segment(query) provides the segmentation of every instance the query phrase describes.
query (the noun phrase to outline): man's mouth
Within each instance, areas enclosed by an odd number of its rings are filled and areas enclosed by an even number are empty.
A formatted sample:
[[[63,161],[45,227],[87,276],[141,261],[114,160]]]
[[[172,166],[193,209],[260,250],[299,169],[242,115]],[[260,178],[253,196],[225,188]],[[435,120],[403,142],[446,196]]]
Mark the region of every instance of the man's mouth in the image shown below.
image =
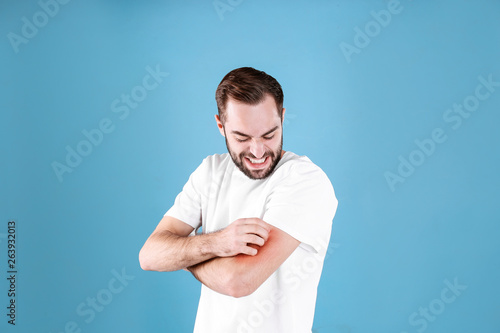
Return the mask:
[[[247,157],[245,157],[245,161],[246,160],[248,165],[253,169],[261,169],[266,166],[267,166],[269,158],[269,156],[267,156],[260,159],[255,159]]]

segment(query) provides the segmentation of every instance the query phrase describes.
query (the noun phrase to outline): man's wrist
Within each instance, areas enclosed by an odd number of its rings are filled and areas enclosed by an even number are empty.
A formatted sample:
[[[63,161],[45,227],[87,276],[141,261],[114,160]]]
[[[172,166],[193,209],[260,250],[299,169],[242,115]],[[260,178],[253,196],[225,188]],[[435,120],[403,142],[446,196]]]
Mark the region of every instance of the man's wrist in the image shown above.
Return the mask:
[[[204,255],[209,255],[214,257],[218,257],[220,256],[220,252],[217,245],[218,244],[217,239],[217,233],[211,233],[209,234],[201,235],[200,244],[200,252]]]

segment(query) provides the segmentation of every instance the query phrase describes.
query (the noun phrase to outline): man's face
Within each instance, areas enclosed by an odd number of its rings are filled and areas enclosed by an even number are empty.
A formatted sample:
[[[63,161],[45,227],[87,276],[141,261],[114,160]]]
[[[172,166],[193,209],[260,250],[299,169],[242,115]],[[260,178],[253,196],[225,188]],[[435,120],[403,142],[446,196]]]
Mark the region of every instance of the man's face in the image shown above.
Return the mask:
[[[265,99],[260,103],[256,105],[249,105],[229,99],[226,106],[226,120],[223,126],[216,114],[216,118],[219,129],[226,140],[226,145],[232,159],[238,168],[247,176],[252,179],[262,179],[268,177],[274,169],[282,156],[282,121],[277,113],[275,99],[270,95],[266,95]]]

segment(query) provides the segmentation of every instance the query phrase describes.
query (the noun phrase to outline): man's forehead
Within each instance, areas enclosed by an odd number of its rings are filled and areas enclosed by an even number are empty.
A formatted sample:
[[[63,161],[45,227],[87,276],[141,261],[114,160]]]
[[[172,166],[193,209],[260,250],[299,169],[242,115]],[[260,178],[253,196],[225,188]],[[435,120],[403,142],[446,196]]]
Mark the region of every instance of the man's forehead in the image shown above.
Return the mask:
[[[226,106],[226,121],[230,127],[257,127],[261,129],[264,127],[268,130],[280,123],[280,117],[274,100],[272,96],[268,95],[264,100],[257,104],[248,104],[230,99]],[[237,128],[233,128],[236,130],[241,130]]]

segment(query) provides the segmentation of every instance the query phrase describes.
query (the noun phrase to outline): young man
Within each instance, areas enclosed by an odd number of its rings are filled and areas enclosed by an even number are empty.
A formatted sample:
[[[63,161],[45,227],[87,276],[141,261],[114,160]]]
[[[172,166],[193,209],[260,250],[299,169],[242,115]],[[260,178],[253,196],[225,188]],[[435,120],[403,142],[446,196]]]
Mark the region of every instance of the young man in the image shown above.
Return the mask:
[[[233,70],[224,77],[216,91],[218,113],[215,117],[220,133],[225,137],[228,153],[208,156],[191,175],[185,186],[141,250],[139,257],[141,266],[144,270],[169,271],[187,269],[203,284],[194,331],[206,333],[247,332],[311,332],[318,285],[331,232],[331,225],[337,206],[334,190],[326,174],[306,157],[282,150],[284,109],[282,88],[274,78],[261,71],[246,67]],[[202,235],[194,234],[202,226]]]

